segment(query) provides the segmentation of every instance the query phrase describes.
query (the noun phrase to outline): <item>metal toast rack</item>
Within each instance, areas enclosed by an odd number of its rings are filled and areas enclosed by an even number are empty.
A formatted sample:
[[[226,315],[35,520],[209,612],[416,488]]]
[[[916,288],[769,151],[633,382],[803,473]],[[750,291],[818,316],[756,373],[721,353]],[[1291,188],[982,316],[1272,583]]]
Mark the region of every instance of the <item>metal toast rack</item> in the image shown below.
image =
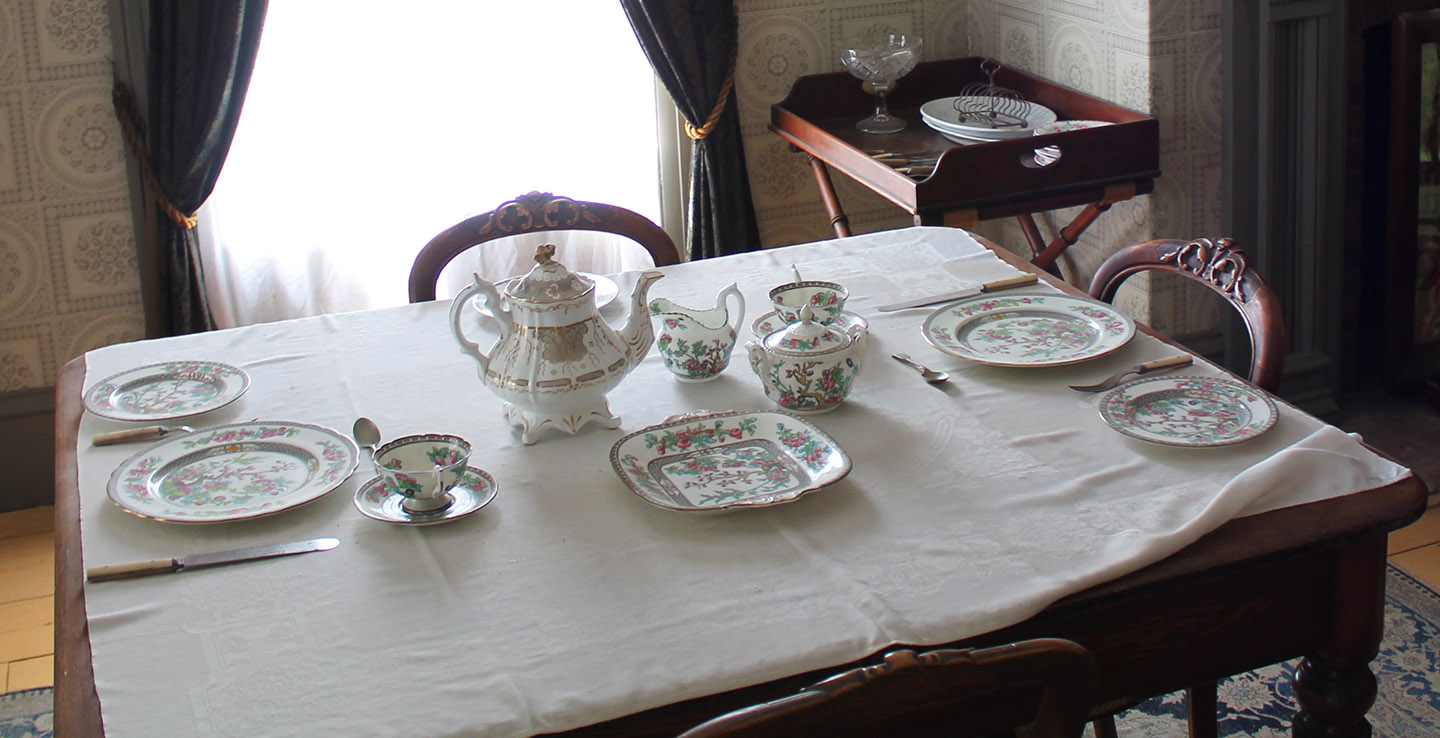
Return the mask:
[[[981,126],[993,129],[1020,128],[1028,126],[1028,117],[1032,106],[1018,91],[994,85],[994,77],[1001,67],[1000,62],[986,57],[981,63],[981,68],[988,78],[988,83],[971,83],[962,88],[960,95],[953,104],[959,114],[959,122],[963,124]]]

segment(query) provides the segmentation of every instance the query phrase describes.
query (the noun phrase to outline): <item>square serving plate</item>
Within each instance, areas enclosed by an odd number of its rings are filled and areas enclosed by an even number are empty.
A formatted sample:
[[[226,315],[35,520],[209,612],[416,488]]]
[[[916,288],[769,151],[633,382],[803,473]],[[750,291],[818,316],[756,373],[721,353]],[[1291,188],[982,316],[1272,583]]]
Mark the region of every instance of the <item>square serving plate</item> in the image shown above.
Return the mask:
[[[762,507],[791,501],[846,477],[851,468],[851,460],[829,436],[800,417],[777,411],[731,411],[677,416],[624,437],[613,446],[610,458],[615,472],[630,489],[646,501],[663,508],[686,511],[714,511],[745,507]]]

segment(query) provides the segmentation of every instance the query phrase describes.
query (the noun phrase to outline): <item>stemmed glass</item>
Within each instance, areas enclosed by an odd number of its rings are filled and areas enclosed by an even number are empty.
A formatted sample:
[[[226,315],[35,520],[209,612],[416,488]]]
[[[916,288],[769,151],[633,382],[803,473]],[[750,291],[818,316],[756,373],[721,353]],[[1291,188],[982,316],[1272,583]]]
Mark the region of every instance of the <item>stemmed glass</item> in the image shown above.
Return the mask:
[[[847,41],[841,56],[842,63],[851,74],[872,86],[876,97],[875,114],[856,123],[858,129],[867,133],[893,133],[903,130],[907,125],[905,121],[889,114],[885,97],[896,81],[913,69],[920,57],[923,42],[919,36],[894,33],[874,33]]]

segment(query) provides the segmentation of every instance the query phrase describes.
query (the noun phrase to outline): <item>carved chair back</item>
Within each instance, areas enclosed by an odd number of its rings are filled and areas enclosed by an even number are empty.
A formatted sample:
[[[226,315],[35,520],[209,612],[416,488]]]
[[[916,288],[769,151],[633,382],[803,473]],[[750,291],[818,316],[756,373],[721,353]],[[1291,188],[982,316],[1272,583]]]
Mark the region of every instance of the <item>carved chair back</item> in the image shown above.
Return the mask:
[[[521,234],[543,232],[576,230],[606,232],[626,237],[640,244],[650,255],[656,267],[679,263],[679,252],[669,235],[646,217],[628,209],[601,203],[575,200],[533,190],[486,213],[465,219],[435,236],[421,249],[412,266],[408,282],[409,299],[412,303],[436,299],[437,282],[444,267],[457,256],[471,247]]]
[[[1090,285],[1090,296],[1112,303],[1120,286],[1129,276],[1142,271],[1153,270],[1177,274],[1203,284],[1226,299],[1241,315],[1250,337],[1251,357],[1249,380],[1258,387],[1273,392],[1278,389],[1284,365],[1286,347],[1282,312],[1277,296],[1256,270],[1250,267],[1245,253],[1234,246],[1230,238],[1211,239],[1201,238],[1186,242],[1179,240],[1155,240],[1129,246],[1109,256],[1097,271]]]
[[[916,735],[983,736],[1027,726],[1020,734],[1032,738],[1076,738],[1081,736],[1094,692],[1096,666],[1089,652],[1071,640],[1035,639],[986,649],[914,651],[902,650],[886,654],[881,664],[853,669],[820,682],[796,694],[722,715],[684,732],[680,738],[759,738],[771,736],[835,736]]]

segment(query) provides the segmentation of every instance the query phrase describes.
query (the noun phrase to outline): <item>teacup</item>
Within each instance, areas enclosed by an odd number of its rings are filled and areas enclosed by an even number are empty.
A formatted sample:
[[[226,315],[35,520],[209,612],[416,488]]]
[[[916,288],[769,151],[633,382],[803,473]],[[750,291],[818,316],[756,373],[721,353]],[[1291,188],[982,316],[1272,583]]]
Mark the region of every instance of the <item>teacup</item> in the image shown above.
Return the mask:
[[[409,512],[422,513],[437,511],[446,507],[452,502],[448,493],[460,480],[467,466],[471,450],[471,444],[458,436],[442,434],[422,434],[398,438],[376,449],[373,455],[374,467],[381,476],[385,491],[405,497],[402,508]]]
[[[842,312],[849,293],[847,289],[838,283],[823,281],[811,281],[807,280],[783,284],[770,290],[769,296],[777,312],[786,323],[797,323],[800,319],[800,312],[803,307],[809,306],[817,322],[827,325],[833,322]]]

